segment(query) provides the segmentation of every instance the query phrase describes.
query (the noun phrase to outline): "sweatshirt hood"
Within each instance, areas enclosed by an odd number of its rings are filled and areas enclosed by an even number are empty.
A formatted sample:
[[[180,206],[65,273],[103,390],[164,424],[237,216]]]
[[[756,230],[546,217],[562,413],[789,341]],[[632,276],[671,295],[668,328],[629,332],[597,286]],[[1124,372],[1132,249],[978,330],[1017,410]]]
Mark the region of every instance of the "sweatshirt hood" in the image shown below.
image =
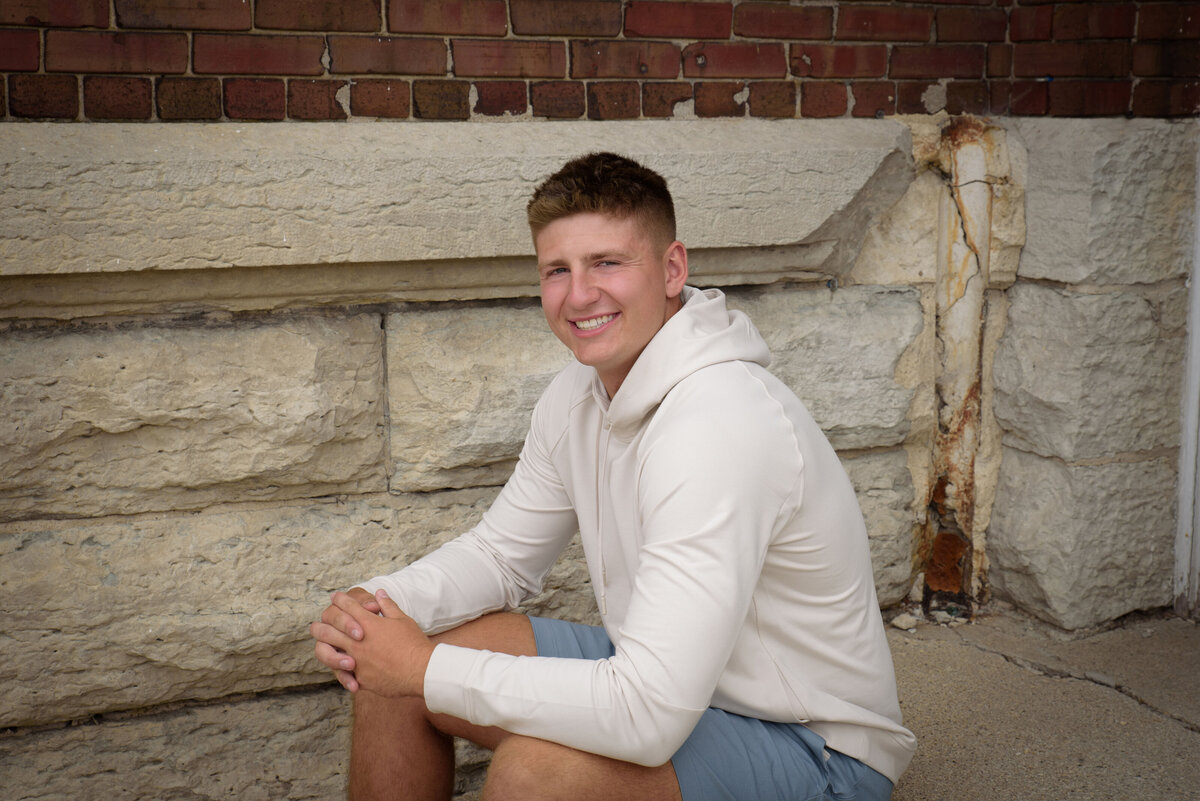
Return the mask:
[[[724,293],[716,289],[700,290],[686,286],[683,291],[683,306],[662,327],[642,352],[613,398],[609,401],[597,375],[593,379],[593,390],[602,406],[607,406],[608,418],[617,436],[630,437],[674,386],[693,373],[708,366],[731,361],[747,361],[766,367],[771,359],[767,345],[746,314],[727,308]]]

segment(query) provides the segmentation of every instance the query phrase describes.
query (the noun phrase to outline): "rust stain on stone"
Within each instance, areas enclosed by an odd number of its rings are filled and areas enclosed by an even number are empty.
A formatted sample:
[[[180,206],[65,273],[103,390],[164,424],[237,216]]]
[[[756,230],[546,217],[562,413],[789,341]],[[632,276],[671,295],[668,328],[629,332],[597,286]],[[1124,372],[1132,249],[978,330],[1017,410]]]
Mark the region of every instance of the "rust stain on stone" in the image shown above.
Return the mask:
[[[952,118],[948,125],[942,131],[942,141],[951,148],[957,148],[969,144],[979,144],[984,138],[989,126],[981,120],[973,117],[963,116],[957,116]]]
[[[940,531],[934,541],[929,560],[927,564],[925,577],[927,587],[935,592],[962,593],[964,586],[964,577],[965,567],[964,556],[968,551],[969,547],[959,534],[951,531]]]

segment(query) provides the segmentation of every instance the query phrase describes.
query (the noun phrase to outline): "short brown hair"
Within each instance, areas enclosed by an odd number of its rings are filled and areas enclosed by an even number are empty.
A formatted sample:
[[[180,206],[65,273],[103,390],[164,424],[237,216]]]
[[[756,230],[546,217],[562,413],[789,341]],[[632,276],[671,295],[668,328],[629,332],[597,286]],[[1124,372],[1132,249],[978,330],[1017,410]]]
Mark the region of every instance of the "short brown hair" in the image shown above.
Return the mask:
[[[534,237],[551,222],[574,214],[590,212],[607,214],[622,218],[635,216],[651,235],[664,237],[663,245],[676,239],[676,226],[673,202],[665,180],[662,176],[630,159],[610,152],[596,152],[572,159],[537,187],[527,206],[527,218]]]

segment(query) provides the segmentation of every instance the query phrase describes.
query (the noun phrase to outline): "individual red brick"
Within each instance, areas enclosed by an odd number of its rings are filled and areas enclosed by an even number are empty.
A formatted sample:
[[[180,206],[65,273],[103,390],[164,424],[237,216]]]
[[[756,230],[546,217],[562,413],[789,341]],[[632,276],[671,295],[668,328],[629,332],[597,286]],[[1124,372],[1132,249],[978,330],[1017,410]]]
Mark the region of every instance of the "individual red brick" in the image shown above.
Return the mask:
[[[411,92],[409,82],[401,80],[375,79],[352,80],[350,96],[351,115],[357,116],[383,118],[407,118],[410,113],[410,100]]]
[[[678,103],[691,100],[693,96],[692,84],[684,82],[645,82],[642,87],[642,113],[644,117],[672,117],[674,113],[674,108]]]
[[[571,77],[578,78],[674,78],[679,75],[681,55],[678,46],[663,42],[613,41],[571,41]]]
[[[530,88],[532,112],[535,116],[572,119],[581,117],[585,113],[586,107],[585,87],[583,83],[575,81],[544,81],[533,83]]]
[[[566,72],[566,52],[564,43],[557,42],[504,40],[506,41],[454,39],[451,44],[454,74],[461,77],[563,77]]]
[[[1200,39],[1200,3],[1144,3],[1140,5],[1138,15],[1137,36],[1138,40],[1159,39]],[[1148,92],[1159,92],[1157,88]]]
[[[320,36],[210,34],[196,34],[193,38],[193,72],[200,74],[288,75],[320,75],[325,71],[321,60],[325,50],[325,38]]]
[[[933,114],[945,109],[945,93],[941,91],[929,91],[940,85],[936,82],[926,81],[901,81],[896,83],[896,114]]]
[[[107,28],[109,24],[109,0],[4,0],[0,5],[0,25],[27,25],[43,27],[86,27]]]
[[[1062,5],[1054,7],[1052,35],[1055,40],[1062,40],[1129,38],[1134,35],[1137,12],[1136,6],[1129,4],[1106,3],[1102,5]]]
[[[796,84],[792,81],[759,81],[750,83],[749,112],[751,117],[780,118],[791,118],[796,116]]]
[[[1048,6],[1027,7],[1023,6],[1012,10],[1010,15],[1009,30],[1009,37],[1012,42],[1040,41],[1051,39],[1053,27],[1053,8]]]
[[[622,22],[622,3],[618,0],[574,0],[568,3],[557,0],[509,0],[513,31],[516,35],[603,36],[615,36],[620,33]]]
[[[1049,111],[1048,83],[1043,81],[1013,81],[1012,85],[1009,110],[1011,114],[1022,116],[1043,116]]]
[[[1131,49],[1129,44],[1123,42],[1067,43],[1019,44],[1014,46],[1014,75],[1020,77],[1119,77],[1129,74],[1131,67]]]
[[[883,45],[791,45],[790,65],[793,74],[800,77],[826,78],[883,77],[887,70],[887,48]]]
[[[1116,81],[1056,80],[1049,84],[1049,111],[1051,116],[1076,117],[1124,115],[1130,108],[1132,93],[1132,81]]]
[[[429,75],[445,75],[447,70],[447,47],[442,39],[331,35],[329,35],[330,73]]]
[[[460,35],[503,36],[508,33],[508,14],[505,0],[439,0],[435,3],[428,0],[389,0],[387,8],[388,30],[395,33],[414,33]]]
[[[848,98],[846,85],[840,82],[805,81],[801,85],[800,112],[802,117],[817,118],[843,117],[848,109]]]
[[[473,112],[487,116],[521,115],[526,112],[528,105],[528,89],[524,81],[481,81],[474,84],[477,98]]]
[[[292,79],[288,81],[287,94],[287,116],[292,119],[313,121],[342,120],[347,118],[346,112],[336,98],[338,90],[347,85],[344,81]]]
[[[704,77],[713,78],[737,77],[754,78],[786,77],[788,66],[783,45],[778,43],[718,42],[702,42],[689,45],[682,51],[684,76],[696,78]]]
[[[701,39],[711,38],[726,39],[731,35],[732,7],[731,3],[699,2],[647,2],[636,0],[626,8],[624,32],[626,36]]]
[[[1008,115],[1010,110],[1012,82],[1005,80],[995,80],[989,82],[989,105],[990,113],[994,115]]]
[[[800,7],[761,2],[739,4],[734,10],[733,33],[738,36],[764,38],[799,39],[830,39],[833,31],[833,9],[825,6],[815,7]]]
[[[587,117],[594,120],[635,119],[640,116],[640,89],[637,81],[607,81],[605,82],[588,82],[587,87]]]
[[[1192,116],[1200,113],[1200,81],[1193,82],[1167,81],[1140,81],[1135,88],[1132,106],[1133,113],[1138,116],[1147,117],[1169,117]]]
[[[1007,44],[989,44],[987,51],[987,76],[992,77],[1006,77],[1012,74],[1012,46]]]
[[[160,0],[113,0],[118,28],[141,28],[191,30],[248,30],[252,27],[251,6],[246,0],[207,0],[203,2],[164,2]]]
[[[737,96],[745,91],[745,82],[706,82],[694,84],[694,107],[697,117],[741,117],[745,115],[746,105],[745,100],[739,100]]]
[[[952,115],[967,114],[988,114],[990,106],[990,95],[988,83],[984,81],[950,81],[946,87],[946,111]]]
[[[1187,77],[1200,75],[1200,44],[1193,42],[1160,41],[1134,44],[1132,66],[1133,75],[1152,77]]]
[[[152,85],[150,79],[138,77],[88,76],[83,79],[84,117],[94,120],[147,120],[151,118],[153,109],[152,96]]]
[[[381,0],[255,0],[255,26],[260,29],[304,30],[311,31],[380,31],[382,26]]]
[[[284,80],[256,78],[228,78],[223,82],[225,115],[231,119],[240,120],[273,121],[282,120],[286,117],[286,89]]]
[[[51,72],[100,73],[181,73],[187,69],[188,47],[186,34],[84,32],[51,30],[46,33],[46,70]]]
[[[982,77],[986,67],[986,48],[982,45],[946,45],[893,46],[888,76],[894,78],[961,78]]]
[[[936,10],[937,42],[1005,42],[1008,30],[1008,13],[1002,9],[945,8]]]
[[[871,41],[909,41],[924,42],[929,40],[933,21],[932,9],[886,6],[873,6],[863,7],[842,5],[838,14],[836,39],[840,41],[866,40]]]
[[[67,75],[16,74],[8,77],[9,112],[13,117],[43,119],[76,119],[79,111],[79,92],[76,77]]]
[[[450,120],[465,120],[470,118],[469,94],[471,83],[464,81],[442,80],[419,80],[412,83],[412,99],[414,116],[421,119]]]
[[[896,92],[894,83],[887,81],[856,81],[851,83],[851,90],[854,102],[851,112],[852,117],[882,117],[895,113]]]
[[[40,48],[40,37],[37,31],[7,30],[0,30],[0,71],[35,71],[39,70]]]
[[[156,94],[159,120],[172,121],[218,120],[222,114],[221,91],[220,80],[216,78],[163,77],[158,79],[156,86]]]

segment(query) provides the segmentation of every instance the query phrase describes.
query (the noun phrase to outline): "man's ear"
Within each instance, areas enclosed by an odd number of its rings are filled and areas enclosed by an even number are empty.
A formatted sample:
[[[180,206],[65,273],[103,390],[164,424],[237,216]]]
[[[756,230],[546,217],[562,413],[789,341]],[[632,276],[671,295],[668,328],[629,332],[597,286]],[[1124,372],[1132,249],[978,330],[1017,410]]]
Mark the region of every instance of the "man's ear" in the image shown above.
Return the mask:
[[[677,239],[670,244],[665,255],[666,280],[667,296],[673,298],[680,294],[688,278],[688,265],[686,247]]]

